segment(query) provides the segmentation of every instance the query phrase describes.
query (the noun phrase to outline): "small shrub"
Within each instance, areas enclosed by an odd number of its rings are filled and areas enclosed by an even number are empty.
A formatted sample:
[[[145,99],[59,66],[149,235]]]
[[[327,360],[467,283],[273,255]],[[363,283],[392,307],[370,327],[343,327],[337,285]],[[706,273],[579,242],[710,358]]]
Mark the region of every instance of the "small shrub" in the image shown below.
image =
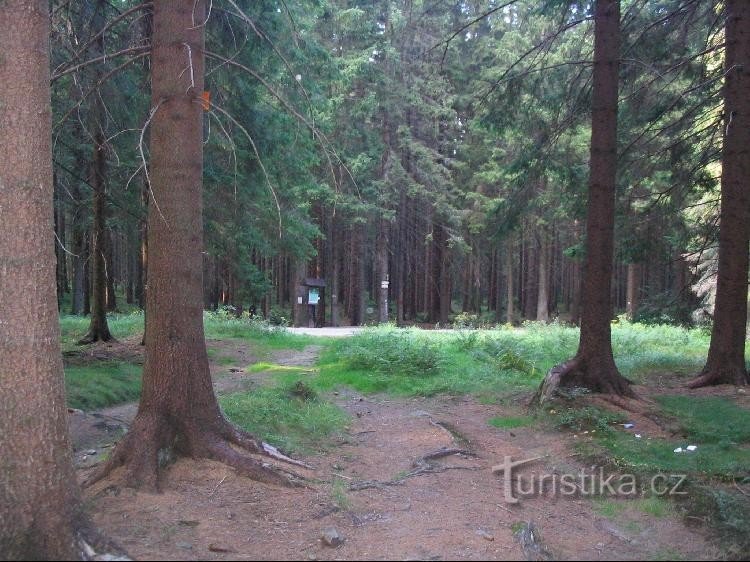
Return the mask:
[[[459,330],[487,328],[487,324],[476,314],[465,312],[461,312],[455,316],[452,325],[453,328]]]

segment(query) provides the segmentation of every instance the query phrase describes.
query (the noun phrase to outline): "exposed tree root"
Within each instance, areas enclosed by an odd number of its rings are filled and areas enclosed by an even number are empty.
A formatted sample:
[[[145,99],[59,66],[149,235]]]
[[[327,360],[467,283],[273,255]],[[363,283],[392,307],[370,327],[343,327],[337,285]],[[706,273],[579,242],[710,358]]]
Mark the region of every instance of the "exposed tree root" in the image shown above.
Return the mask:
[[[721,367],[713,368],[707,368],[697,377],[690,382],[687,386],[691,389],[724,384],[743,386],[750,384],[750,376],[745,370],[744,366],[738,366],[722,365]]]
[[[629,413],[642,415],[659,423],[659,418],[654,414],[658,409],[657,404],[652,400],[639,396],[635,398],[624,397],[610,394],[598,395],[595,400],[591,400],[595,404],[599,401]]]
[[[471,457],[477,457],[474,453],[464,449],[444,447],[420,457],[412,463],[412,470],[391,480],[385,481],[370,480],[355,482],[349,486],[350,491],[358,491],[371,488],[381,489],[390,486],[402,485],[404,481],[408,478],[423,474],[431,474],[444,472],[448,470],[479,470],[481,467],[461,466],[447,466],[432,462],[438,459],[454,455],[459,455]]]
[[[101,334],[98,332],[92,332],[90,331],[82,338],[76,343],[79,345],[86,345],[94,343],[98,341],[113,343],[118,341],[108,332],[105,334]]]
[[[608,361],[596,362],[587,361],[584,357],[578,356],[554,367],[549,371],[531,401],[530,406],[539,406],[559,396],[563,389],[585,388],[589,391],[616,397],[624,397],[634,399],[638,398],[631,387],[632,383],[618,372],[612,360],[612,365],[608,365]]]
[[[84,481],[84,486],[90,486],[110,475],[114,470],[124,467],[124,481],[126,486],[156,492],[160,490],[159,473],[167,451],[183,456],[216,460],[234,468],[238,473],[260,482],[287,487],[301,487],[306,478],[294,472],[266,463],[245,453],[274,459],[305,468],[312,467],[283,455],[275,448],[256,439],[251,435],[235,427],[225,419],[209,424],[210,428],[200,427],[195,422],[179,423],[165,417],[139,413],[126,436],[115,447],[108,461],[99,467]]]

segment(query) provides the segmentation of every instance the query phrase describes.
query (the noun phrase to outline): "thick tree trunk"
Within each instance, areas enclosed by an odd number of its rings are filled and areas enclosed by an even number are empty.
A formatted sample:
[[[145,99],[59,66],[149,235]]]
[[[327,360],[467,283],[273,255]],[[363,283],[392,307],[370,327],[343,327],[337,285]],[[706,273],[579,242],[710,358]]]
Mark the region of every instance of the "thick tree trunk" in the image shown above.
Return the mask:
[[[0,218],[0,402],[2,409],[0,420],[0,557],[13,560],[44,559],[83,559],[84,543],[90,534],[83,512],[73,467],[68,427],[55,291],[55,260],[53,242],[53,201],[48,39],[49,33],[48,4],[44,1],[7,0],[0,4],[0,100]]]
[[[579,259],[576,257],[571,265],[571,288],[572,294],[570,310],[570,320],[573,324],[578,325],[580,321],[581,299],[581,288],[580,275],[581,265]]]
[[[203,159],[201,94],[203,90],[204,62],[204,27],[195,23],[204,21],[206,2],[156,0],[154,4],[152,59],[152,87],[151,162],[150,175],[153,201],[149,215],[149,284],[147,299],[146,357],[143,376],[143,388],[138,413],[128,433],[113,451],[110,459],[89,481],[94,482],[124,464],[126,484],[135,487],[157,490],[160,451],[165,448],[187,456],[217,459],[231,465],[241,473],[262,481],[279,484],[290,484],[289,478],[259,461],[239,453],[232,445],[260,454],[283,456],[231,425],[220,411],[212,386],[203,329],[202,286],[202,181]]]
[[[595,392],[634,397],[629,381],[620,374],[614,361],[611,343],[611,290],[614,248],[615,185],[617,168],[617,131],[618,79],[620,48],[620,0],[597,0],[595,11],[595,41],[592,102],[592,126],[589,189],[587,212],[587,251],[583,285],[584,300],[579,348],[575,358],[552,369],[543,382],[535,398],[536,402],[543,402],[552,397],[559,387],[583,387]]]
[[[707,362],[700,376],[690,383],[691,387],[721,384],[747,385],[750,381],[745,365],[745,350],[748,297],[748,247],[750,242],[750,99],[747,93],[750,89],[750,3],[745,0],[728,0],[727,4],[724,100],[725,132],[723,141],[718,276],[713,328]]]
[[[53,179],[54,185],[54,224],[56,240],[55,247],[57,266],[56,270],[58,310],[61,309],[62,300],[65,293],[69,292],[68,277],[67,271],[66,234],[67,230],[66,225],[63,196],[62,191],[59,187],[56,174]]]

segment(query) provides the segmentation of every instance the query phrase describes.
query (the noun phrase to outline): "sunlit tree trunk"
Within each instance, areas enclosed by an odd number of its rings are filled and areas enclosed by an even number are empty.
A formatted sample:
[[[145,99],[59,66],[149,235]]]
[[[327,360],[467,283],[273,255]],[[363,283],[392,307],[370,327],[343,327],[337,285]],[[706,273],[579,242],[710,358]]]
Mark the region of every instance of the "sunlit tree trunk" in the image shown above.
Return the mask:
[[[707,362],[700,376],[691,383],[691,387],[719,384],[747,385],[749,381],[745,365],[745,352],[748,294],[748,249],[750,242],[750,131],[750,78],[750,3],[745,0],[727,0],[724,102],[725,121],[722,160],[721,203],[718,276],[713,328]]]

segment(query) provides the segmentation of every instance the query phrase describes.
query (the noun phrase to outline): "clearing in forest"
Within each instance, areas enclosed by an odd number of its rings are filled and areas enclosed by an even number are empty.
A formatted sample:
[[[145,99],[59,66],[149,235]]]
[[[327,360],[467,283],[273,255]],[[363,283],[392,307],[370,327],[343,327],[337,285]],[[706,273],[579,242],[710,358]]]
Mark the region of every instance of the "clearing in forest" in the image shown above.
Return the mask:
[[[459,331],[447,335],[388,329],[368,330],[349,339],[329,340],[286,336],[286,343],[260,344],[232,335],[208,340],[212,374],[222,406],[232,420],[310,464],[306,488],[282,489],[254,482],[217,462],[181,460],[166,469],[162,495],[153,495],[119,487],[116,477],[92,486],[87,493],[95,522],[137,559],[607,559],[713,559],[736,555],[733,544],[716,540],[728,529],[717,527],[717,515],[694,504],[703,483],[710,481],[729,491],[740,479],[744,455],[733,452],[706,464],[704,457],[675,454],[671,446],[699,438],[701,407],[707,405],[738,422],[750,414],[750,397],[724,386],[685,394],[683,387],[693,348],[699,355],[701,334],[682,330],[685,346],[678,357],[658,347],[658,338],[630,326],[614,332],[615,349],[634,351],[621,363],[625,372],[639,382],[638,393],[656,398],[646,415],[628,413],[584,395],[575,399],[584,404],[531,414],[524,407],[545,369],[575,338],[570,328],[529,326],[525,330]],[[513,474],[519,483],[543,474],[578,474],[600,464],[610,473],[635,472],[640,479],[658,469],[689,472],[689,498],[668,499],[649,494],[625,498],[541,493],[512,504],[504,500],[504,478],[491,470],[507,456],[515,460],[538,458]],[[107,455],[110,445],[136,413],[134,403],[71,416],[80,474]],[[68,361],[77,365],[137,363],[140,349],[137,335],[115,344],[97,344]],[[728,447],[704,434],[696,454]],[[744,443],[745,456],[750,435],[727,436]],[[649,446],[670,454],[652,455]],[[684,419],[689,409],[697,418]]]

